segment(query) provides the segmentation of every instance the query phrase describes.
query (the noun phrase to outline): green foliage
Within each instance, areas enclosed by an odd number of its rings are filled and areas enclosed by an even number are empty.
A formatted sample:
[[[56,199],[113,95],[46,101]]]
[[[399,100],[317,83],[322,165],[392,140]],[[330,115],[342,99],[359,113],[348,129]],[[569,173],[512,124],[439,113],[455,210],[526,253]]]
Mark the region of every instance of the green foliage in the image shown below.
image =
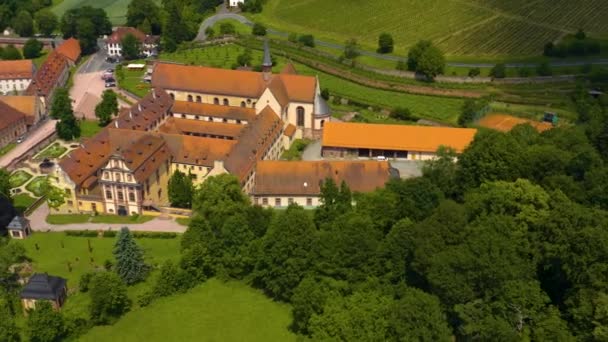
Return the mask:
[[[203,184],[195,191],[193,203],[193,210],[207,220],[213,229],[219,229],[228,217],[241,210],[249,204],[248,198],[242,193],[240,184],[237,178],[228,174],[221,175],[207,178]]]
[[[46,198],[48,206],[51,208],[57,209],[58,208],[65,203],[66,196],[68,197],[64,189],[61,189],[51,184],[49,178],[46,178],[43,183],[41,189],[42,192]]]
[[[169,194],[169,200],[173,207],[182,208],[192,208],[192,198],[194,191],[194,186],[192,183],[192,178],[179,170],[175,171],[169,180],[168,188]]]
[[[24,10],[20,10],[17,14],[13,21],[13,27],[16,33],[23,37],[29,37],[33,35],[34,31],[34,24],[33,19],[29,11]]]
[[[144,263],[144,259],[143,252],[135,241],[128,228],[123,227],[120,232],[117,238],[113,253],[116,260],[116,264],[115,271],[127,285],[132,285],[144,280],[148,274],[149,270],[149,266]]]
[[[398,120],[405,120],[403,121],[409,120],[413,120],[413,117],[411,112],[408,108],[402,107],[396,107],[392,111],[391,110],[390,117]]]
[[[416,72],[426,76],[427,78],[432,79],[443,72],[445,68],[445,59],[442,52],[429,41],[422,40],[412,47],[408,53],[408,61],[407,59],[408,70]]]
[[[94,8],[90,6],[82,6],[73,8],[65,12],[62,17],[60,23],[60,29],[64,38],[74,37],[78,39],[83,54],[89,54],[95,52],[97,48],[97,37],[111,34],[112,30],[112,26],[104,9],[100,8]]]
[[[2,51],[2,59],[7,60],[18,60],[22,59],[22,56],[20,51],[14,45],[10,44],[9,45],[5,47]]]
[[[476,77],[480,75],[481,73],[481,69],[476,67],[469,70],[468,75],[470,77]]]
[[[105,126],[109,124],[114,116],[117,116],[119,111],[118,108],[118,101],[116,93],[110,89],[106,89],[102,94],[102,100],[96,105],[95,110],[95,115],[98,119],[101,126]],[[124,52],[124,46],[123,49]]]
[[[51,10],[47,9],[42,9],[35,14],[34,17],[38,31],[45,36],[50,36],[58,26],[58,19],[56,15]]]
[[[540,64],[539,64],[537,68],[537,72],[539,76],[549,76],[553,75],[553,71],[549,63],[548,62],[544,62]]]
[[[10,174],[6,169],[2,168],[0,168],[0,196],[1,196],[10,200],[11,198],[11,194],[10,189],[12,188],[10,180]]]
[[[356,39],[353,38],[348,40],[345,43],[344,50],[343,54],[344,58],[352,60],[352,59],[356,59],[360,54],[359,51],[359,47]]]
[[[32,59],[36,58],[40,56],[43,48],[43,43],[39,41],[36,39],[28,39],[25,44],[23,50],[23,54],[25,59]]]
[[[303,45],[306,46],[311,47],[315,47],[315,40],[313,35],[309,34],[304,34],[306,35],[300,35],[298,38],[298,42]]]
[[[352,196],[351,192],[347,185],[343,182],[339,189],[333,178],[327,178],[321,185],[320,205],[315,212],[315,223],[319,226],[330,223],[339,216],[347,212],[351,208]]]
[[[66,336],[67,332],[64,320],[61,313],[54,311],[49,301],[38,301],[36,304],[36,309],[30,312],[28,317],[26,330],[29,340],[33,342],[43,342],[60,341]]]
[[[393,52],[394,48],[394,41],[392,36],[388,33],[382,33],[379,35],[378,42],[378,48],[376,52],[386,54],[384,53],[389,53]]]
[[[236,61],[238,66],[251,66],[252,60],[253,59],[251,50],[249,49],[245,49],[242,54],[238,55]]]
[[[447,323],[447,318],[441,307],[439,299],[418,289],[412,288],[407,288],[399,293],[398,298],[389,310],[388,321],[388,334],[390,340],[401,341],[452,341],[452,332]]]
[[[461,113],[458,119],[458,123],[461,127],[465,127],[477,120],[484,114],[488,111],[490,101],[487,99],[468,99],[464,102]]]
[[[224,22],[220,24],[220,33],[223,35],[232,35],[236,33],[236,29],[234,25],[232,23],[228,22]]]
[[[90,316],[92,321],[96,324],[109,324],[113,322],[130,309],[131,302],[127,295],[127,290],[125,285],[118,275],[112,272],[99,272],[91,279],[89,292],[91,301],[90,304]]]
[[[243,12],[258,13],[262,12],[263,6],[263,2],[266,0],[246,0],[242,3],[239,3],[239,7]]]
[[[253,27],[252,28],[252,34],[256,36],[265,36],[267,33],[267,27],[262,24],[258,23],[254,23]]]
[[[91,272],[90,272],[82,274],[82,275],[79,282],[79,291],[82,292],[88,292],[90,285],[91,281],[96,274]]]
[[[19,329],[16,324],[13,315],[10,310],[8,304],[0,300],[0,318],[0,340],[8,342],[19,342],[20,340]]]
[[[314,224],[310,216],[303,208],[291,205],[285,211],[278,213],[271,223],[267,233],[261,241],[261,254],[258,258],[254,273],[255,283],[263,287],[272,297],[283,300],[288,300],[292,295],[294,290],[310,268],[312,263],[310,256],[311,251],[317,240]]]
[[[302,155],[307,146],[311,143],[311,141],[307,139],[298,139],[294,141],[293,142],[289,149],[283,152],[282,159],[289,160],[301,160]]]
[[[161,33],[162,24],[161,17],[161,12],[156,2],[152,0],[131,0],[127,8],[127,26],[140,28],[144,33],[157,35]]]
[[[127,60],[133,60],[139,58],[141,49],[141,43],[134,35],[129,33],[123,37],[121,42],[122,46],[122,56]]]
[[[507,77],[506,76],[506,68],[505,64],[501,63],[497,63],[490,71],[489,74],[491,77],[499,79]]]

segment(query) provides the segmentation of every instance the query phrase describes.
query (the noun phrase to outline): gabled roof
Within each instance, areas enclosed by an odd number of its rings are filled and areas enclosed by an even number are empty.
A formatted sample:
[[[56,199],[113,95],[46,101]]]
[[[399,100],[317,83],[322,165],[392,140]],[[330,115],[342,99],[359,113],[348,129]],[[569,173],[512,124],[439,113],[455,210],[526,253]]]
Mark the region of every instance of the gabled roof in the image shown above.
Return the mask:
[[[145,131],[155,126],[162,120],[162,117],[168,115],[172,105],[173,101],[167,93],[161,89],[153,89],[148,94],[129,109],[122,110],[120,115],[110,125],[117,128],[122,128]]]
[[[320,185],[328,178],[332,178],[338,185],[344,180],[353,192],[369,192],[382,187],[391,178],[390,166],[388,162],[368,161],[271,161],[265,160],[257,163],[253,195],[273,195],[316,196],[320,195]]]
[[[68,59],[73,63],[74,63],[80,58],[81,54],[81,49],[80,44],[78,40],[74,38],[69,38],[56,48],[55,51],[61,55]]]
[[[244,126],[243,125],[213,122],[198,120],[183,119],[171,117],[167,119],[163,125],[159,127],[159,131],[163,133],[176,134],[207,136],[214,137],[212,136],[235,138],[239,135]]]
[[[112,150],[109,139],[109,129],[105,128],[92,138],[81,144],[81,147],[76,149],[71,152],[58,163],[61,168],[77,186],[82,186],[85,181],[94,175],[102,166],[106,164],[110,157]]]
[[[4,60],[0,61],[0,80],[23,79],[32,79],[34,75],[34,66],[33,61],[28,59],[29,60]]]
[[[292,63],[287,63],[283,68],[280,73],[283,74],[297,74],[297,71],[295,67]]]
[[[7,95],[0,97],[0,100],[4,102],[10,106],[24,114],[32,117],[36,115],[36,106],[37,98],[36,96],[18,95]]]
[[[25,92],[26,95],[49,96],[53,91],[63,72],[68,69],[68,63],[66,58],[55,50],[50,52],[46,60],[39,69],[31,82]]]
[[[197,66],[189,66],[165,63],[156,63],[152,78],[152,86],[170,90],[190,91],[196,93],[233,96],[255,99],[259,98],[266,88],[270,88],[273,93],[280,90],[281,94],[275,94],[275,97],[281,97],[280,102],[291,101],[309,103],[313,103],[316,91],[316,81],[315,77],[287,74],[271,75],[269,79],[264,77],[264,73],[248,71],[221,69]]]
[[[273,143],[277,135],[281,133],[283,124],[278,115],[267,105],[258,115],[255,120],[251,122],[242,130],[237,142],[233,147],[228,157],[225,161],[225,167],[227,171],[236,176],[242,181],[246,180],[247,175],[251,172],[257,161],[262,159],[269,146]]]
[[[215,161],[224,160],[228,155],[232,148],[237,142],[234,140],[218,139],[199,137],[171,134],[161,134],[169,147],[173,158],[173,162],[178,163],[209,167],[213,167]]]
[[[117,27],[109,37],[108,37],[106,42],[110,44],[121,44],[124,37],[128,34],[132,34],[136,38],[142,43],[152,44],[157,42],[159,37],[157,36],[147,35],[143,32],[135,28],[131,27]]]
[[[240,107],[217,105],[202,103],[183,101],[174,101],[172,109],[173,113],[180,114],[186,114],[217,117],[238,120],[244,120],[248,121],[253,119],[255,116],[255,109],[253,108]]]
[[[9,224],[7,227],[8,230],[19,230],[19,231],[23,230],[29,225],[27,219],[21,216],[16,215],[13,219]]]
[[[35,273],[29,280],[21,292],[21,298],[28,299],[39,299],[56,300],[61,296],[66,286],[67,280],[63,278],[39,273]]]
[[[26,117],[26,115],[16,109],[1,101],[0,102],[0,130],[7,128],[21,120],[24,120]]]
[[[350,123],[327,122],[324,126],[322,142],[323,147],[358,148],[385,150],[397,150],[427,152],[436,152],[440,146],[450,147],[460,154],[472,142],[477,131],[476,129],[420,126]]]

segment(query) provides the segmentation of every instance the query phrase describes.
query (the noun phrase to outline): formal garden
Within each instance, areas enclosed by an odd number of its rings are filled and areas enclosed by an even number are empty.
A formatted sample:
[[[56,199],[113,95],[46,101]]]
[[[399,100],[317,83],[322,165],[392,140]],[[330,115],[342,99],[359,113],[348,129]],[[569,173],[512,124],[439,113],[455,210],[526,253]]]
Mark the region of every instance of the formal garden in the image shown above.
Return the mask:
[[[41,161],[45,159],[54,159],[59,158],[63,155],[68,151],[68,148],[64,146],[58,142],[55,142],[34,156],[33,161]]]

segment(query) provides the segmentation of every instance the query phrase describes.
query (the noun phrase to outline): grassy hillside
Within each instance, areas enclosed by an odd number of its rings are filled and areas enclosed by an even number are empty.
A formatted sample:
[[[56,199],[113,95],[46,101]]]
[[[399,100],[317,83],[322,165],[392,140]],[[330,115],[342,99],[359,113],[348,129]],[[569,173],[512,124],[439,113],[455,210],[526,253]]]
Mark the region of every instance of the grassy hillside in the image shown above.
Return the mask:
[[[273,302],[257,291],[237,282],[224,283],[214,278],[204,284],[184,294],[161,299],[145,308],[129,313],[112,326],[95,327],[79,340],[96,342],[143,341],[151,342],[178,341],[295,341],[295,336],[287,328],[291,320],[289,306]]]
[[[539,55],[545,43],[557,40],[565,34],[582,28],[594,36],[608,36],[608,8],[604,0],[540,0],[536,1],[520,0],[378,0],[374,1],[360,0],[268,0],[263,12],[252,17],[257,20],[284,31],[313,34],[317,37],[336,42],[342,42],[350,38],[357,38],[366,48],[376,49],[378,35],[383,32],[390,32],[395,38],[397,53],[405,53],[410,45],[421,39],[430,39],[438,43],[447,54],[453,56],[477,56],[484,57]]]
[[[126,23],[126,14],[128,5],[132,0],[63,0],[59,2],[55,1],[52,11],[60,17],[69,9],[77,7],[88,6],[105,9],[113,25],[120,25]],[[155,0],[156,2],[160,4],[160,0]]]

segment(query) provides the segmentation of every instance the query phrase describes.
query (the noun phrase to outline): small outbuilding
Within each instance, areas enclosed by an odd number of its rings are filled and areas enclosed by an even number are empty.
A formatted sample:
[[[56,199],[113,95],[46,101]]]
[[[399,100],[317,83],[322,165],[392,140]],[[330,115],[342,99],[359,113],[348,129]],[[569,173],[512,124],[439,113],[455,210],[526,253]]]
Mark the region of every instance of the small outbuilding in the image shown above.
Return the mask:
[[[11,238],[16,239],[24,239],[31,234],[31,228],[28,220],[22,216],[16,215],[12,220],[7,227],[8,232]]]
[[[37,301],[45,300],[50,302],[55,310],[59,310],[64,303],[67,296],[67,280],[63,278],[49,275],[45,273],[37,273],[32,275],[21,292],[21,300],[24,310],[25,311],[35,309]]]

